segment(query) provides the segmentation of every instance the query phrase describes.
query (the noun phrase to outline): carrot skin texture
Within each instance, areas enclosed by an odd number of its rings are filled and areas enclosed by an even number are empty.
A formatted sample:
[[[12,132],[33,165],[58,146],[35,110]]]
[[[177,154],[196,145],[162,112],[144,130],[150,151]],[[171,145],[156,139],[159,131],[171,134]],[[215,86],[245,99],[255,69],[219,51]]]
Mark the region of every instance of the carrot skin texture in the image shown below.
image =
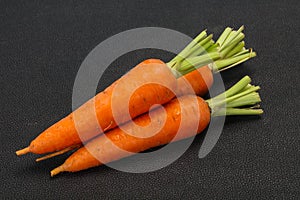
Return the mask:
[[[177,79],[178,86],[177,89],[176,95],[179,96],[190,94],[195,94],[199,96],[203,96],[208,93],[209,87],[210,89],[213,83],[213,74],[211,69],[207,66],[203,66],[203,67],[197,69]]]
[[[130,135],[126,133],[118,127],[106,133],[105,136],[102,135],[94,139],[71,155],[60,168],[60,171],[64,171],[75,172],[104,164],[129,156],[130,154],[118,151],[114,146],[115,145],[122,149],[130,152],[137,153],[148,149],[154,147],[166,144],[172,141],[179,128],[181,122],[184,130],[179,133],[174,141],[194,136],[196,133],[190,130],[191,121],[196,119],[195,115],[199,114],[200,117],[197,128],[197,133],[203,131],[208,125],[210,121],[210,111],[208,105],[202,98],[189,95],[185,96],[173,100],[164,106],[164,108],[159,108],[152,111],[152,123],[161,123],[164,110],[166,111],[166,122],[158,133],[150,137],[147,137],[149,132],[147,125],[151,123],[149,115],[147,114],[142,115],[134,119],[133,121],[123,125],[126,130],[132,130],[135,136]],[[139,131],[130,128],[134,123],[145,128],[144,130]],[[181,116],[186,114],[186,115],[190,116],[189,120],[181,120]],[[195,108],[197,105],[200,113],[196,113],[195,112]],[[196,98],[196,101],[191,101],[192,98]],[[182,101],[181,105],[178,100]]]
[[[170,101],[176,95],[171,91],[176,91],[177,87],[177,80],[170,70],[162,61],[155,59],[151,59],[150,61],[142,62],[102,92],[98,94],[73,112],[47,129],[31,142],[29,148],[30,152],[37,154],[47,153],[57,151],[89,139],[101,133],[100,125],[102,129],[107,130],[111,129],[117,126],[113,116],[112,107],[112,97],[115,88],[121,80],[124,84],[127,82],[132,85],[137,84],[131,79],[137,79],[137,77],[154,77],[154,80],[161,80],[167,87],[153,83],[146,84],[140,87],[133,93],[127,106],[122,102],[126,94],[120,93],[118,94],[119,100],[116,100],[118,106],[119,104],[123,109],[118,109],[117,115],[122,116],[124,112],[128,111],[128,106],[130,115],[133,118],[148,111],[155,104],[163,104]],[[130,119],[120,117],[121,121],[125,122]],[[76,119],[76,126],[74,120],[74,116]],[[80,136],[77,130],[80,129]]]

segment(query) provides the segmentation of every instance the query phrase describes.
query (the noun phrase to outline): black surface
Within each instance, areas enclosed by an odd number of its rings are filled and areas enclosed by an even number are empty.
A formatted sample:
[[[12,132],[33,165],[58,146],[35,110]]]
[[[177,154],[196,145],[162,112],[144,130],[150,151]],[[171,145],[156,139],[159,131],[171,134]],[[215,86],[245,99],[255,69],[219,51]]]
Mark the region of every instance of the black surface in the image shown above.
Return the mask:
[[[217,0],[203,1],[148,1],[143,3],[138,1],[119,1],[109,2],[92,1],[84,2],[64,0],[60,1],[9,1],[0,1],[1,113],[0,117],[1,129],[1,197],[26,198],[91,198],[184,198],[261,198],[276,197],[280,199],[300,198],[299,105],[299,33],[299,1],[221,1]],[[200,30],[205,28],[219,35],[226,26],[238,27],[245,24],[246,43],[258,52],[258,57],[236,68],[222,73],[226,86],[233,84],[246,74],[253,78],[253,83],[261,86],[261,96],[265,113],[261,118],[251,117],[240,117],[228,118],[220,139],[211,153],[205,159],[199,159],[197,155],[204,136],[198,136],[193,144],[181,158],[166,168],[148,174],[133,174],[120,172],[104,166],[73,174],[63,174],[51,179],[48,171],[63,162],[67,155],[35,164],[33,154],[18,158],[13,151],[25,146],[44,129],[71,111],[71,102],[72,88],[77,71],[84,58],[96,45],[110,36],[131,28],[151,26],[164,27],[176,30],[194,37]],[[154,50],[141,50],[126,55],[114,62],[101,82],[99,89],[104,88],[139,61],[149,57],[159,57],[166,61],[171,55]],[[121,70],[113,66],[125,66]]]

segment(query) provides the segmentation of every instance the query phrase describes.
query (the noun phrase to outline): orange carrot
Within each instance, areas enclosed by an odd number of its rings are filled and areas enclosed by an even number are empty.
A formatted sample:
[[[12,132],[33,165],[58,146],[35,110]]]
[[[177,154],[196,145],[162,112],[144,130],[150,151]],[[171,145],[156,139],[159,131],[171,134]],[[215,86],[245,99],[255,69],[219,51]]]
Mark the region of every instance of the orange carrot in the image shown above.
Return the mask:
[[[166,144],[171,141],[175,141],[190,137],[204,130],[209,125],[212,110],[214,111],[213,116],[223,115],[238,114],[242,115],[249,114],[261,114],[262,110],[239,108],[233,108],[249,105],[249,100],[253,100],[251,104],[260,102],[259,95],[255,92],[260,87],[247,86],[250,82],[250,78],[246,77],[226,92],[226,99],[219,100],[216,104],[214,99],[204,101],[202,98],[191,95],[183,96],[173,100],[158,109],[151,111],[152,120],[150,119],[149,114],[145,114],[122,126],[114,129],[108,132],[104,135],[98,137],[89,142],[86,146],[79,149],[66,160],[64,164],[51,171],[51,177],[63,171],[73,172],[83,170],[92,167],[111,162],[131,155],[129,152],[135,153],[143,151],[153,147]],[[236,105],[228,109],[224,114],[217,110],[222,105],[228,103],[230,107],[230,105]],[[149,133],[153,134],[153,127],[160,127],[160,129],[156,134],[149,137]],[[195,123],[197,124],[197,132],[192,128]],[[188,120],[181,120],[183,116],[189,116]],[[178,132],[179,126],[183,127],[183,131]],[[249,97],[249,94],[256,96],[255,98]],[[125,133],[129,130],[131,135]],[[144,128],[136,128],[136,125]],[[118,148],[125,150],[121,152]],[[117,149],[114,145],[118,147]]]
[[[155,83],[143,85],[136,90],[131,97],[129,103],[129,111],[132,118],[148,111],[153,104],[163,104],[171,100],[175,95],[171,90],[175,91],[177,86],[176,78],[165,64],[156,64],[158,63],[162,63],[162,61],[152,60],[150,63],[146,64],[141,63],[134,68],[106,89],[84,104],[72,113],[47,129],[34,140],[31,143],[29,147],[16,153],[19,155],[29,152],[40,154],[60,150],[89,139],[102,132],[99,127],[99,124],[102,129],[111,129],[117,126],[113,116],[112,105],[112,93],[119,98],[115,98],[116,104],[119,107],[116,115],[122,116],[128,110],[128,106],[123,103],[124,99],[128,94],[127,92],[118,90],[118,93],[114,92],[114,88],[118,85],[119,82],[126,83],[126,87],[133,87],[130,85],[137,85],[136,80],[140,77],[148,78],[155,82],[162,83],[167,86],[165,87]],[[125,122],[130,119],[120,118],[121,123]],[[84,134],[79,135],[76,129],[80,129]],[[98,120],[94,120],[95,113]],[[76,118],[76,125],[74,119],[74,115]]]
[[[61,150],[73,145],[76,145],[88,140],[99,134],[112,129],[117,126],[115,118],[118,118],[118,123],[123,123],[135,117],[148,111],[154,104],[163,104],[171,100],[175,95],[173,91],[178,95],[189,94],[193,93],[193,89],[199,95],[205,94],[213,82],[212,75],[212,70],[218,70],[226,66],[249,59],[252,55],[246,50],[242,50],[243,45],[238,45],[243,38],[242,36],[236,40],[226,42],[226,38],[222,41],[227,47],[219,52],[227,52],[228,48],[233,50],[228,53],[235,52],[230,58],[224,53],[222,63],[218,64],[216,69],[207,67],[199,68],[200,67],[220,57],[217,51],[217,46],[213,44],[211,37],[206,35],[206,32],[202,32],[182,52],[167,64],[160,60],[156,59],[150,59],[141,63],[106,89],[84,104],[72,113],[47,129],[31,142],[29,146],[16,152],[17,156],[30,152],[38,154],[42,154]],[[128,106],[123,103],[124,99],[128,96],[130,92],[129,88],[132,88],[142,83],[145,78],[159,83],[163,83],[166,87],[156,84],[147,84],[143,85],[136,90],[131,97]],[[202,44],[206,47],[208,54],[203,54]],[[115,89],[121,87],[125,90],[116,92]],[[192,89],[189,88],[184,80],[191,84]],[[118,106],[112,107],[112,99]],[[129,116],[125,114],[129,106]],[[176,88],[179,83],[179,90]],[[242,34],[237,31],[237,35]],[[198,67],[198,71],[193,71]],[[113,113],[113,109],[118,111]],[[112,96],[119,97],[117,99]],[[231,35],[231,38],[236,38]],[[183,74],[185,76],[180,78]],[[178,81],[175,80],[179,77]]]
[[[180,123],[184,123],[185,131],[183,131],[177,135],[176,140],[186,138],[191,136],[195,133],[189,129],[189,125],[196,122],[198,113],[194,113],[197,105],[200,112],[200,118],[198,128],[198,132],[201,132],[208,124],[210,120],[210,112],[208,106],[202,98],[197,98],[195,102],[195,96],[184,96],[178,99],[175,99],[170,102],[164,107],[166,112],[166,119],[164,125],[158,133],[151,137],[147,137],[152,131],[149,125],[152,121],[147,113],[133,120],[134,123],[127,123],[123,129],[129,130],[133,128],[134,124],[145,128],[138,132],[136,130],[134,133],[137,137],[127,134],[121,128],[116,128],[106,133],[105,136],[97,138],[88,143],[88,147],[83,147],[66,160],[64,164],[52,172],[52,176],[61,171],[68,171],[73,172],[78,171],[102,164],[99,160],[104,161],[107,163],[131,155],[124,152],[120,152],[114,145],[124,150],[135,153],[143,151],[147,149],[168,143],[174,138],[179,128]],[[164,108],[160,108],[153,111],[152,112],[153,121],[151,125],[159,127],[164,121]],[[181,116],[183,115],[191,116],[188,121],[181,121]],[[181,109],[179,100],[182,104]],[[92,155],[97,155],[97,158],[96,158]],[[88,151],[92,149],[92,153]]]
[[[176,94],[178,96],[180,96],[188,94],[195,94],[199,96],[202,96],[206,94],[213,83],[213,73],[211,69],[207,66],[204,66],[181,77],[177,79],[177,85],[178,83]]]

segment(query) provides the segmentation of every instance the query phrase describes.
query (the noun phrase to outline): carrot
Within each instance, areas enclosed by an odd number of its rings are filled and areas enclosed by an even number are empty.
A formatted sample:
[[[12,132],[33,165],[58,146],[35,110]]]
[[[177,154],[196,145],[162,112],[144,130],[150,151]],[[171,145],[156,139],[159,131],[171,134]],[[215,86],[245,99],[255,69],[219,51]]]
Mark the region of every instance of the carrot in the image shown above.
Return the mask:
[[[177,85],[178,83],[176,94],[178,96],[186,95],[187,94],[195,94],[201,96],[202,96],[206,94],[213,83],[213,74],[212,70],[207,65],[189,73],[184,76],[177,79]]]
[[[123,123],[137,116],[146,112],[155,104],[163,104],[170,101],[175,95],[173,91],[178,95],[188,94],[194,91],[201,95],[205,94],[212,83],[212,72],[220,70],[225,67],[244,61],[256,55],[243,48],[240,44],[243,37],[241,31],[231,31],[224,37],[224,33],[220,36],[224,38],[223,42],[226,48],[220,45],[221,51],[217,52],[219,46],[213,43],[211,39],[211,35],[207,36],[205,31],[197,36],[184,50],[168,63],[162,61],[157,59],[150,59],[143,62],[138,65],[102,92],[98,94],[69,115],[47,129],[31,142],[29,146],[16,152],[18,156],[29,152],[37,154],[42,154],[61,150],[88,140],[105,131],[115,128],[117,125],[115,118],[117,118],[119,123]],[[130,98],[129,103],[129,116],[125,114],[128,109],[127,105],[124,105],[123,101],[130,93],[129,89],[143,83],[143,78],[155,82],[162,83],[164,86],[157,84],[146,84],[137,89]],[[213,60],[219,59],[221,52],[223,57],[218,64],[210,65],[210,67],[199,68],[209,63]],[[113,107],[118,111],[113,113],[112,103],[113,98],[118,107]],[[191,84],[192,89],[188,90],[184,79]],[[122,88],[127,91],[115,91],[116,87]],[[227,53],[237,52],[229,57]],[[192,72],[197,68],[200,70]],[[208,54],[203,53],[207,50]],[[177,82],[175,78],[179,78]],[[112,96],[119,97],[117,99]]]
[[[243,79],[222,95],[224,98],[220,95],[212,99],[205,101],[201,98],[193,95],[186,95],[173,100],[158,109],[150,111],[152,119],[150,119],[149,114],[145,114],[122,126],[109,131],[104,135],[98,137],[89,142],[86,146],[81,148],[74,153],[60,166],[51,171],[51,177],[63,171],[74,172],[97,166],[117,160],[148,149],[154,147],[190,137],[204,130],[208,126],[211,116],[228,115],[255,115],[263,113],[261,109],[245,108],[237,108],[251,105],[260,102],[259,94],[255,92],[260,88],[248,85],[251,81],[249,77],[244,77]],[[156,134],[149,137],[149,133],[153,134],[153,127],[160,127],[161,129]],[[198,124],[196,133],[192,129],[194,123]],[[227,104],[232,105],[223,110],[222,106]],[[183,116],[188,116],[190,120],[181,120]],[[178,133],[180,123],[184,130]],[[141,129],[135,128],[135,124],[141,126]],[[164,124],[161,128],[161,125],[164,121]],[[164,114],[166,112],[166,118]],[[118,147],[117,149],[114,145]]]
[[[165,64],[148,64],[145,66],[142,62],[102,92],[96,95],[97,96],[84,104],[72,113],[46,130],[34,140],[31,143],[27,151],[39,154],[59,150],[89,139],[101,132],[99,124],[103,130],[108,127],[110,129],[117,126],[113,116],[112,105],[112,97],[114,89],[119,82],[126,83],[126,87],[130,88],[134,85],[136,85],[139,77],[142,77],[150,79],[154,82],[163,83],[166,87],[156,84],[146,84],[137,89],[135,93],[131,96],[129,104],[129,110],[131,117],[135,117],[140,114],[148,111],[151,106],[155,104],[163,104],[171,100],[176,95],[171,91],[177,88],[176,78]],[[114,99],[119,107],[117,115],[120,116],[128,110],[127,105],[124,105],[123,100],[128,93],[118,90],[118,93],[114,92],[114,95],[119,97]],[[84,132],[84,136],[82,136],[77,133],[77,128]],[[95,113],[98,120],[94,120]],[[75,123],[73,117],[76,117],[76,125]],[[129,119],[124,119],[121,123],[126,121]]]

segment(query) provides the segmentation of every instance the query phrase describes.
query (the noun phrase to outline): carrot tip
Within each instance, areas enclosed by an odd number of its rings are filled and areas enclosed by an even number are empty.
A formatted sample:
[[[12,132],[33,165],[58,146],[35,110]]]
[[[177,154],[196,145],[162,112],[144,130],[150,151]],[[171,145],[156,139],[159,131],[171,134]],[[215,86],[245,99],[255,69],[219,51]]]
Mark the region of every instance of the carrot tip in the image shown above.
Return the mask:
[[[50,172],[51,176],[52,177],[64,171],[65,171],[63,167],[63,165],[60,166],[54,169]]]
[[[36,162],[42,161],[48,159],[62,154],[72,150],[80,147],[81,146],[80,144],[76,144],[76,145],[71,146],[59,151],[52,153],[36,159]]]
[[[38,158],[34,161],[39,162],[47,159],[49,158],[45,156],[43,157]]]
[[[18,156],[26,154],[30,152],[29,146],[28,148],[27,146],[26,148],[16,151],[16,155],[18,155]]]

